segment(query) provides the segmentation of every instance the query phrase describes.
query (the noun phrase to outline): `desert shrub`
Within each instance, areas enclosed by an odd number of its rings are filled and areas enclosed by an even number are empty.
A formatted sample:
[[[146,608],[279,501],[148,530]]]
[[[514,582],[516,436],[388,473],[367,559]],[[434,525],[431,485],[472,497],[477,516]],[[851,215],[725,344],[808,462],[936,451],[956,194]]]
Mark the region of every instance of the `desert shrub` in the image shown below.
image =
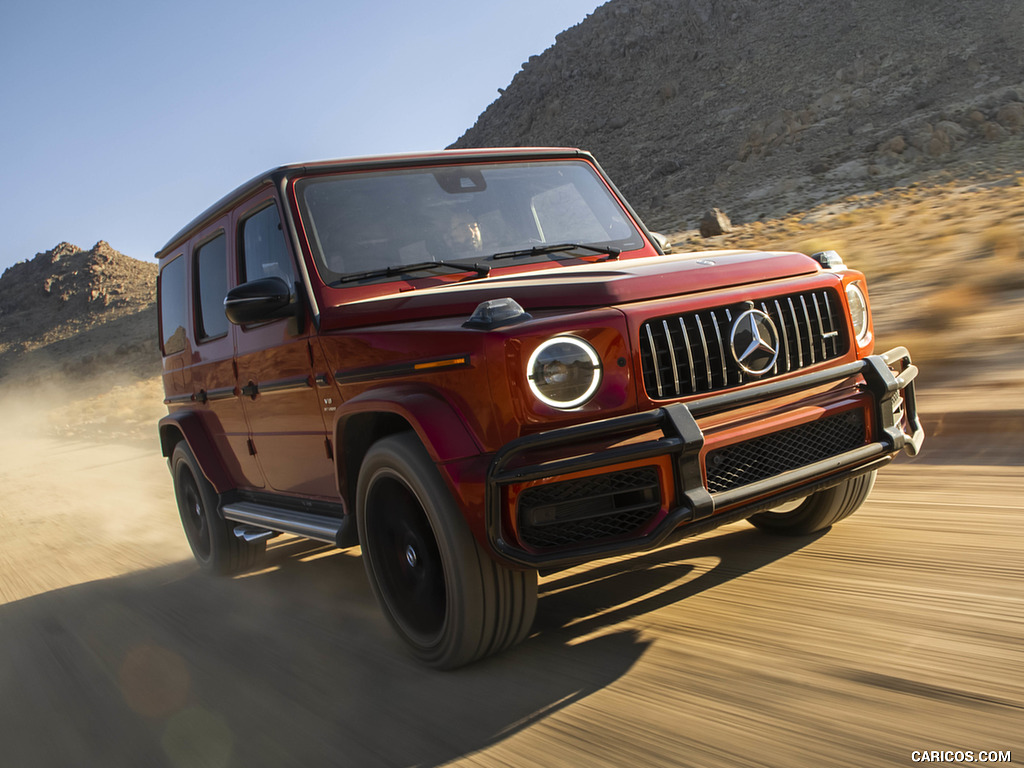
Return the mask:
[[[984,306],[983,293],[973,281],[963,281],[937,290],[931,294],[920,309],[917,325],[928,329],[933,332],[953,328],[962,317],[973,315]]]
[[[1011,224],[999,223],[988,228],[980,235],[977,250],[977,257],[998,262],[1005,266],[1016,266],[1024,256],[1024,239],[1020,230]]]

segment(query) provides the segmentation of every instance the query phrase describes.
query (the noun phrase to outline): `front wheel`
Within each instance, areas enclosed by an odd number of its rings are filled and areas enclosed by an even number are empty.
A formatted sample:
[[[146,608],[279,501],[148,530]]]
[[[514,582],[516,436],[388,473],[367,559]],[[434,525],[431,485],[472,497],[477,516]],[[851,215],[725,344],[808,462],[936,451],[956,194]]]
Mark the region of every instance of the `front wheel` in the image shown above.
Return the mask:
[[[875,482],[876,470],[843,481],[837,485],[811,494],[798,502],[771,511],[755,514],[748,521],[760,529],[773,533],[788,535],[808,535],[825,529],[854,513],[867,498]]]
[[[357,487],[357,519],[363,557],[370,584],[388,620],[420,661],[435,668],[452,669],[504,649],[524,640],[532,624],[537,605],[537,572],[510,570],[490,559],[473,537],[430,457],[413,433],[403,433],[381,439],[370,448],[360,470]]]

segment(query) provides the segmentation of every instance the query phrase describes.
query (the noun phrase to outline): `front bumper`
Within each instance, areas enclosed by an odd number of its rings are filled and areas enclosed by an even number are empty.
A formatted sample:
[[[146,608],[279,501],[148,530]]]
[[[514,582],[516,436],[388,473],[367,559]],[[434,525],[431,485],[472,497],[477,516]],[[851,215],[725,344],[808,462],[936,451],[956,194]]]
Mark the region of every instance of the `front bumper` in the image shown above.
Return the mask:
[[[886,464],[900,450],[916,456],[925,436],[918,417],[914,384],[918,371],[905,348],[899,347],[885,353],[831,368],[687,403],[676,403],[649,411],[524,436],[509,443],[495,455],[487,474],[485,523],[489,543],[501,558],[528,567],[558,568],[590,560],[654,548],[675,535],[695,535],[770,508]],[[853,448],[735,488],[712,493],[706,487],[700,458],[706,439],[696,420],[858,377],[862,380],[861,388],[870,395],[875,439]],[[533,551],[516,543],[506,531],[502,513],[505,487],[603,468],[610,469],[668,456],[672,459],[675,504],[653,528],[637,535],[613,537],[609,540],[548,551]],[[621,444],[584,455],[524,465],[526,455],[595,443],[616,441]],[[624,439],[659,431],[662,437],[623,444]]]

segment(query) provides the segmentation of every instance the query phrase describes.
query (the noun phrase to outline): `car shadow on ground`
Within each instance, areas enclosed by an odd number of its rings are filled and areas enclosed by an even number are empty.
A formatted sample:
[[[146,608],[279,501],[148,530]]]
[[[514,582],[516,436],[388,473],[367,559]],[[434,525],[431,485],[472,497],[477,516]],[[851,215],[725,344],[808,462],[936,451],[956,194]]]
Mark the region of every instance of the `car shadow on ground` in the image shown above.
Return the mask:
[[[407,655],[376,607],[359,555],[299,540],[282,540],[270,549],[264,570],[232,579],[211,578],[183,563],[62,589],[0,607],[0,734],[5,764],[41,766],[183,766],[439,765],[492,745],[617,681],[633,667],[652,642],[630,621],[760,568],[805,546],[815,538],[786,539],[730,528],[720,535],[685,542],[635,557],[551,575],[542,581],[537,621],[529,640],[499,656],[447,674],[422,668]]]

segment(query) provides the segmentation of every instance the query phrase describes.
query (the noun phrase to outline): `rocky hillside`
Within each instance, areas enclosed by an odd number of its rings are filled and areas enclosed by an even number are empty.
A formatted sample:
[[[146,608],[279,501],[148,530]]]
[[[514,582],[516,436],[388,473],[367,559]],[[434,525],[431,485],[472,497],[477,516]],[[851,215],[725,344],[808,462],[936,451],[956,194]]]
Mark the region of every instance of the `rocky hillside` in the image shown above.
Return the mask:
[[[994,302],[1003,319],[1024,308],[1019,284],[1001,277],[1019,272],[1024,245],[1024,4],[1018,0],[902,0],[837,0],[827,3],[802,0],[610,0],[529,62],[454,146],[576,145],[593,151],[649,225],[665,233],[681,248],[760,247],[838,247],[872,275],[879,329],[908,330],[923,317],[949,316],[948,303],[931,309],[932,292],[956,301],[964,314],[991,319],[983,310]],[[46,381],[56,371],[81,380],[120,377],[150,378],[159,372],[153,300],[156,265],[124,256],[102,241],[87,251],[66,243],[6,270],[0,280],[0,381]],[[705,209],[721,207],[738,227],[732,235],[705,240],[694,231]],[[960,346],[933,351],[935,362],[962,355],[980,336],[972,330]],[[966,262],[974,266],[970,286],[958,278]],[[929,291],[912,291],[909,275]]]
[[[837,0],[827,3],[803,0],[612,0],[557,37],[554,46],[532,58],[454,146],[571,145],[592,150],[650,226],[667,231],[693,228],[705,209],[716,204],[740,222],[775,217],[860,191],[886,188],[954,161],[977,159],[990,167],[987,151],[1006,142],[1017,148],[1001,156],[1021,166],[1024,119],[1024,4],[1016,0],[980,0],[967,4],[950,0]]]
[[[0,381],[15,373],[19,381],[46,381],[54,372],[82,379],[103,375],[106,370],[117,370],[119,377],[128,374],[146,378],[159,372],[159,355],[155,341],[156,332],[155,301],[156,264],[127,257],[102,240],[87,251],[65,242],[5,270],[0,279]]]

